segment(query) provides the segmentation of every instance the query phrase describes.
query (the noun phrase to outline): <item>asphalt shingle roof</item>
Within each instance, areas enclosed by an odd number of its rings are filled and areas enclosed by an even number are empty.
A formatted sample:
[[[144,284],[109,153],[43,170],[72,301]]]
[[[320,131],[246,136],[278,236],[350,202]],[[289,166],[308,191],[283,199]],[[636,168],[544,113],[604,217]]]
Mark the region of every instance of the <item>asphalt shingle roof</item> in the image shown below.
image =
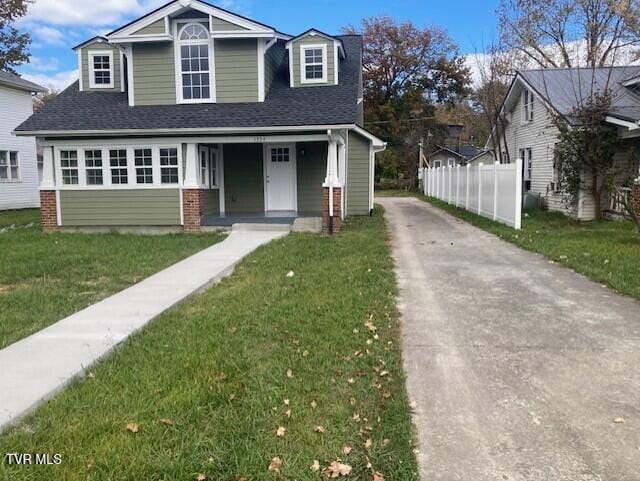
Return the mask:
[[[561,114],[569,117],[572,111],[576,109],[584,99],[593,92],[602,92],[607,89],[612,93],[612,104],[611,115],[631,121],[640,121],[640,97],[634,90],[623,85],[627,80],[640,75],[640,66],[619,66],[621,67],[591,69],[587,68],[570,68],[531,70],[520,71],[519,73],[531,87],[532,87],[544,98]]]
[[[141,106],[129,107],[126,93],[80,92],[77,81],[18,127],[16,131],[28,132],[43,131],[90,131],[109,130],[194,129],[232,127],[256,127],[352,124],[358,123],[358,108],[357,104],[360,62],[362,49],[361,36],[337,36],[343,42],[347,57],[340,63],[339,85],[289,88],[288,57],[284,57],[274,81],[263,102]]]
[[[47,90],[42,87],[32,82],[26,80],[17,75],[8,72],[0,71],[0,85],[3,85],[31,92],[41,92]]]

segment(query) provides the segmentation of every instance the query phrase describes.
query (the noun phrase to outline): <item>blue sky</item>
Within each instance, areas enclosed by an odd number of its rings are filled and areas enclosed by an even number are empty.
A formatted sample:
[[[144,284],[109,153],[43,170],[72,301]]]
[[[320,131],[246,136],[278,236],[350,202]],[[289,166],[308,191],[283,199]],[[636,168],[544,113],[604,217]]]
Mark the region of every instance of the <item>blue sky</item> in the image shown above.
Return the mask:
[[[339,33],[343,25],[358,24],[362,18],[378,15],[389,15],[400,21],[411,20],[419,26],[437,25],[445,28],[459,45],[463,53],[471,54],[482,49],[483,45],[495,38],[496,26],[495,12],[498,0],[318,0],[312,2],[297,0],[208,0],[211,3],[271,25],[286,33],[297,34],[311,26],[330,33]],[[77,78],[77,57],[71,48],[75,45],[98,34],[103,34],[164,4],[168,0],[35,0],[26,18],[20,21],[20,28],[30,32],[33,38],[31,64],[19,67],[19,72],[26,77],[43,85],[60,89],[65,87]]]

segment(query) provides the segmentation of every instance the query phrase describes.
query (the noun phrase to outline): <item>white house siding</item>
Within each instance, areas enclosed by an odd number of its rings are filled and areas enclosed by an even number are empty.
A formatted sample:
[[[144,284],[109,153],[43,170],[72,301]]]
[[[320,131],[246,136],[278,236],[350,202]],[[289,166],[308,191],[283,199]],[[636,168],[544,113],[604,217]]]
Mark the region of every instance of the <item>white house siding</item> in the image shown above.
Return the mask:
[[[19,151],[20,178],[20,182],[0,182],[0,210],[39,207],[39,186],[35,138],[31,137],[17,137],[10,133],[33,113],[32,100],[30,93],[8,88],[0,85],[0,150]]]
[[[568,210],[560,194],[552,192],[551,188],[554,172],[554,147],[558,137],[558,129],[553,125],[551,115],[539,97],[535,97],[534,104],[534,120],[530,122],[522,122],[522,95],[520,95],[517,103],[511,113],[506,131],[506,136],[510,159],[515,160],[518,156],[520,149],[532,148],[532,168],[530,193],[540,195],[545,199],[549,209],[573,214],[573,209]]]

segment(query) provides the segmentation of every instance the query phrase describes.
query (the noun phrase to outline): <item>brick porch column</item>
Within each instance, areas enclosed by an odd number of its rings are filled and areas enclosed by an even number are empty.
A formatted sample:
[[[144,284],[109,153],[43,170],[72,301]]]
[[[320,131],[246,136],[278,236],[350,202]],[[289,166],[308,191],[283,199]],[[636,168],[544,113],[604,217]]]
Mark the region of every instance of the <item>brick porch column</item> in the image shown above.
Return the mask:
[[[184,232],[189,233],[198,233],[201,229],[201,218],[203,213],[204,193],[202,189],[183,189],[183,210]]]
[[[634,210],[636,213],[640,213],[640,183],[635,183],[632,188],[632,203]]]
[[[323,187],[322,217],[323,219],[322,229],[324,234],[336,234],[340,232],[342,221],[342,188],[338,187],[333,187],[333,218],[330,214],[330,191],[329,187]]]
[[[52,190],[40,190],[41,216],[41,227],[44,232],[54,232],[58,230],[57,217],[57,213],[56,192]]]

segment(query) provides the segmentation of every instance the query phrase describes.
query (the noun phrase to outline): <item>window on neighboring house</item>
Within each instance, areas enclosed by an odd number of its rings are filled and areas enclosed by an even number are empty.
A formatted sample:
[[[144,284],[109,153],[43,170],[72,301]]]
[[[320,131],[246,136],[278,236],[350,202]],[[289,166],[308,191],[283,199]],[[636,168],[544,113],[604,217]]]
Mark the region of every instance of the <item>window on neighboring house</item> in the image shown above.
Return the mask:
[[[76,150],[62,150],[60,153],[60,162],[62,182],[65,185],[76,185],[79,183],[78,166],[78,155]]]
[[[181,94],[184,101],[193,102],[205,100],[211,100],[210,62],[209,57],[209,50],[210,36],[207,30],[201,24],[189,24],[182,29],[179,36],[180,52],[180,60],[181,70],[180,74],[181,84]]]
[[[524,190],[529,191],[531,186],[532,172],[532,165],[533,161],[532,156],[532,148],[526,148],[522,149],[519,149],[519,158],[521,158],[523,162],[523,167],[522,165],[523,172]]]
[[[89,52],[90,80],[90,88],[113,88],[113,83],[114,79],[113,72],[113,52],[105,51],[103,52]]]
[[[302,63],[301,74],[302,75],[301,82],[304,83],[324,83],[327,81],[326,58],[326,45],[309,45],[305,46],[301,46],[301,59]]]
[[[434,160],[434,168],[438,168],[441,167],[441,161],[439,160]]]
[[[176,184],[179,182],[178,173],[178,155],[177,148],[162,148],[160,151],[161,181],[162,184]]]
[[[128,183],[127,160],[127,153],[126,149],[113,149],[109,151],[111,174],[111,180],[113,185],[120,185]]]
[[[152,152],[152,149],[134,149],[134,162],[136,174],[136,180],[137,184],[153,184]]]
[[[20,181],[20,173],[19,156],[17,151],[4,151],[0,150],[0,181],[10,182],[9,181],[15,182]]]
[[[533,121],[534,117],[534,97],[531,91],[527,89],[523,89],[523,122],[529,122]]]
[[[102,150],[85,150],[84,153],[85,160],[86,180],[87,185],[103,185],[103,175]]]

